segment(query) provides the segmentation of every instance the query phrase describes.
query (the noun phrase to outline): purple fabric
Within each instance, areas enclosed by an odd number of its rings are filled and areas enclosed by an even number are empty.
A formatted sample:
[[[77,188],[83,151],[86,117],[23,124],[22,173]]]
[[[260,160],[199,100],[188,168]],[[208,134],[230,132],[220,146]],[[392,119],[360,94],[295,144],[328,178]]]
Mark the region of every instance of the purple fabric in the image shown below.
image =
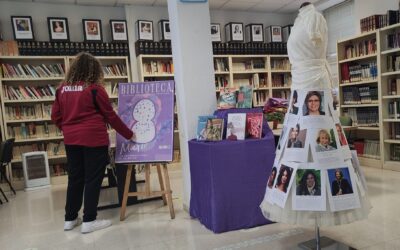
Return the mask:
[[[228,114],[231,113],[263,113],[263,109],[260,107],[256,107],[258,108],[239,108],[227,109],[215,110],[214,115],[218,118],[223,118],[224,120],[224,127],[223,138],[226,138],[226,130]],[[264,117],[263,124],[262,133],[262,137],[265,137],[268,133],[272,133],[271,129],[270,129],[267,121]]]
[[[189,141],[189,154],[190,160],[191,184],[190,215],[194,218],[198,218],[201,223],[214,232],[218,233],[263,225],[271,222],[264,218],[259,207],[263,199],[268,176],[272,167],[275,154],[274,138],[271,131],[264,138],[239,141],[229,141],[205,142],[194,140]]]

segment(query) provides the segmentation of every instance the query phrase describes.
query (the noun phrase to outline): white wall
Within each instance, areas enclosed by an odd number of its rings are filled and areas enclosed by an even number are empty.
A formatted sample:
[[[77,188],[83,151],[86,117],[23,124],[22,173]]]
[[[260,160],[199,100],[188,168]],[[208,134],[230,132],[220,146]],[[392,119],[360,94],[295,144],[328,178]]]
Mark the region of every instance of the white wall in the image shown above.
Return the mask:
[[[376,14],[386,14],[388,9],[389,10],[398,10],[399,8],[399,1],[397,0],[354,0],[355,5],[354,12],[355,16],[355,20],[356,34],[360,34],[360,19]]]
[[[2,31],[4,40],[12,40],[13,38],[11,20],[10,16],[15,15],[21,15],[32,16],[35,40],[42,41],[49,41],[49,35],[47,21],[47,17],[64,17],[68,18],[70,36],[70,40],[79,42],[84,40],[82,24],[82,19],[89,18],[102,20],[103,41],[110,42],[111,38],[109,22],[110,19],[125,19],[125,12],[123,7],[110,7],[84,6],[57,4],[22,2],[0,1],[0,30]]]

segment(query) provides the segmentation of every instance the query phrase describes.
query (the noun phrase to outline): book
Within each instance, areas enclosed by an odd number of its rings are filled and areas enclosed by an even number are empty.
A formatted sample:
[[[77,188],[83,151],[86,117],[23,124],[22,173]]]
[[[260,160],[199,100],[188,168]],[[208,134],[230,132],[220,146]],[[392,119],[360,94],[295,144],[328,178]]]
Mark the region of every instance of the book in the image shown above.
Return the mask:
[[[252,103],[253,91],[252,87],[248,85],[249,86],[240,86],[239,89],[237,96],[237,102],[236,107],[239,108],[250,108],[252,107]]]
[[[246,120],[246,130],[249,138],[253,138],[260,139],[262,135],[263,115],[263,113],[247,113]]]
[[[216,116],[211,115],[208,115],[204,116],[199,116],[198,119],[198,123],[196,137],[197,140],[206,140],[207,138],[206,129],[207,121],[210,119],[216,118]]]
[[[207,134],[206,140],[211,141],[217,141],[222,140],[222,137],[224,125],[224,119],[217,118],[207,119],[206,132],[206,136]]]
[[[220,91],[220,95],[218,99],[218,109],[226,109],[235,108],[236,106],[236,90],[233,88],[222,88]]]
[[[228,114],[227,123],[227,129],[226,138],[224,139],[231,140],[244,140],[245,138],[246,130],[246,114],[244,113],[230,113]]]

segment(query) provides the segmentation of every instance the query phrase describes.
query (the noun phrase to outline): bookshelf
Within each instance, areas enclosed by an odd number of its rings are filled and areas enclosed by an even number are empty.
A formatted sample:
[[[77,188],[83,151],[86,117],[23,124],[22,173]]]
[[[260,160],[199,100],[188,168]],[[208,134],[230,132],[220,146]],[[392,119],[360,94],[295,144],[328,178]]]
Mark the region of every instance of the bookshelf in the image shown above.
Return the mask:
[[[76,57],[70,56],[1,56],[0,61],[0,90],[2,115],[1,120],[1,134],[3,139],[15,138],[12,163],[8,171],[14,186],[18,189],[24,188],[22,169],[21,153],[33,151],[47,151],[53,183],[66,183],[67,179],[63,174],[60,164],[66,163],[66,157],[62,133],[51,121],[51,108],[55,98],[55,91],[60,82],[64,79],[65,73],[70,66],[71,61]],[[105,87],[115,108],[117,104],[118,92],[117,83],[122,82],[129,82],[131,78],[129,67],[128,57],[122,56],[98,56],[103,65]]]
[[[360,35],[338,41],[337,46],[339,83],[339,112],[340,116],[350,116],[353,121],[353,125],[356,129],[351,130],[350,137],[354,139],[354,146],[358,152],[361,165],[380,168],[382,167],[382,151],[383,153],[381,129],[382,131],[382,109],[381,105],[382,99],[380,72],[379,66],[380,64],[380,43],[378,31],[373,31],[364,33]]]

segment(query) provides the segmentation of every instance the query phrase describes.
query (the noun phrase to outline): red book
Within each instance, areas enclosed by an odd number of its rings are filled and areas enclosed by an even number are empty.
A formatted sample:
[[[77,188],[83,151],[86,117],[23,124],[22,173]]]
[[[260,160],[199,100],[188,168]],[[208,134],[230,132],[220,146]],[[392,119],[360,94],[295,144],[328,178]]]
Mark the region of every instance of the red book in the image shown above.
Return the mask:
[[[247,113],[246,120],[246,127],[247,133],[249,138],[253,138],[260,139],[262,135],[263,115],[263,113]]]
[[[362,156],[364,153],[364,142],[362,141],[358,141],[354,142],[354,147],[357,153],[357,155],[358,155]]]

